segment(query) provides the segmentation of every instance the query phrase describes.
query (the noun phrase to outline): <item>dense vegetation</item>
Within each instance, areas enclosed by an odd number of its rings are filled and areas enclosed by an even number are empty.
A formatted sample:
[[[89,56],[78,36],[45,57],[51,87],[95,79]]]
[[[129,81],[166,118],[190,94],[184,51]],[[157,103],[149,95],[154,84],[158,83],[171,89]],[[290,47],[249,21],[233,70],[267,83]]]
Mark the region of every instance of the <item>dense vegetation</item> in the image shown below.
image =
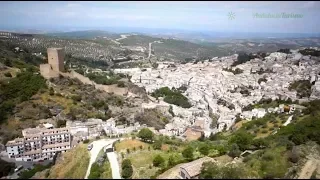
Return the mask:
[[[132,165],[130,160],[128,159],[124,159],[121,166],[122,171],[121,172],[121,176],[126,179],[128,179],[132,177],[133,171]]]
[[[96,60],[88,58],[75,57],[70,54],[66,54],[65,59],[65,66],[67,66],[67,68],[70,64],[79,66],[84,65],[91,68],[99,68],[103,70],[106,70],[109,66],[109,65],[106,61],[100,60]]]
[[[104,172],[106,171],[110,171],[110,169],[104,169],[106,168],[105,164],[107,164],[107,167],[111,168],[110,167],[109,161],[108,163],[106,156],[105,158],[103,159],[107,161],[101,164],[97,163],[99,162],[94,162],[92,165],[91,170],[90,168],[90,173],[88,177],[88,179],[97,179],[104,178],[102,177]]]
[[[112,73],[106,73],[102,74],[98,73],[89,73],[85,75],[91,80],[98,84],[108,85],[117,84],[118,84],[118,80],[122,78],[121,77]]]
[[[284,178],[292,177],[288,173],[288,168],[298,162],[301,157],[295,147],[299,145],[303,145],[311,141],[313,141],[320,144],[320,120],[319,116],[320,112],[320,99],[302,104],[307,108],[303,110],[303,115],[295,113],[293,121],[287,126],[278,126],[277,133],[265,137],[257,138],[256,129],[263,129],[270,125],[276,125],[282,118],[282,124],[286,119],[285,114],[268,114],[262,118],[259,118],[249,122],[244,123],[240,129],[229,135],[223,135],[219,133],[215,135],[211,135],[209,139],[204,140],[208,145],[208,140],[213,141],[220,141],[227,140],[228,144],[224,148],[228,151],[228,155],[232,157],[237,157],[245,150],[259,150],[255,153],[247,156],[243,159],[244,164],[240,166],[221,167],[211,163],[204,164],[199,178],[271,178]],[[265,100],[266,103],[271,104],[276,104],[279,102],[269,102]],[[211,148],[209,145],[209,151]]]
[[[248,178],[248,174],[242,166],[238,165],[218,166],[216,163],[212,162],[206,162],[203,164],[203,168],[201,170],[199,177],[199,179],[243,179]]]
[[[235,62],[230,66],[236,66],[240,64],[246,63],[247,61],[251,61],[250,60],[255,58],[256,57],[251,54],[251,53],[249,54],[241,52],[241,53],[238,54],[237,61],[233,61]]]
[[[161,88],[156,90],[151,94],[152,96],[157,98],[160,97],[164,97],[164,101],[170,104],[174,104],[181,107],[186,108],[190,108],[191,106],[191,105],[188,100],[180,91],[175,89],[171,90],[167,87],[163,87]]]
[[[310,97],[311,93],[311,89],[312,85],[309,80],[298,80],[300,81],[295,81],[290,84],[289,89],[290,90],[296,90],[297,92],[298,97],[302,98],[305,97]]]
[[[307,49],[309,48],[302,50],[298,51],[303,55],[307,56],[308,55],[319,57],[320,57],[320,51],[312,49]]]
[[[148,142],[152,142],[154,137],[154,135],[152,131],[147,128],[144,128],[140,130],[137,136],[143,140],[143,141]]]
[[[290,49],[286,49],[288,48],[284,49],[281,49],[276,52],[279,52],[289,54],[291,54]]]
[[[26,170],[22,171],[21,176],[20,175],[19,179],[30,179],[32,177],[38,172],[42,171],[51,167],[52,165],[53,164],[43,165],[37,164],[30,170]]]
[[[0,87],[0,121],[3,122],[12,111],[16,104],[20,103],[24,101],[28,100],[42,88],[46,88],[45,79],[41,76],[37,74],[32,73],[34,72],[25,71],[17,75],[17,77],[11,79],[7,82],[2,82],[1,86]]]
[[[239,68],[237,68],[234,70],[231,69],[233,68],[223,68],[224,71],[232,72],[234,75],[243,73],[243,70]]]
[[[1,163],[0,170],[0,178],[4,176],[6,176],[11,172],[12,172],[15,166],[15,164],[13,163],[8,162],[1,159],[0,160],[0,165]]]
[[[262,98],[264,99],[261,99],[260,101],[253,105],[254,104],[251,104],[247,106],[242,108],[244,112],[245,111],[250,111],[255,108],[264,108],[277,107],[281,104],[290,104],[294,103],[296,104],[299,102],[297,101],[293,102],[290,98],[286,100],[279,99],[273,100],[269,98],[269,99]]]

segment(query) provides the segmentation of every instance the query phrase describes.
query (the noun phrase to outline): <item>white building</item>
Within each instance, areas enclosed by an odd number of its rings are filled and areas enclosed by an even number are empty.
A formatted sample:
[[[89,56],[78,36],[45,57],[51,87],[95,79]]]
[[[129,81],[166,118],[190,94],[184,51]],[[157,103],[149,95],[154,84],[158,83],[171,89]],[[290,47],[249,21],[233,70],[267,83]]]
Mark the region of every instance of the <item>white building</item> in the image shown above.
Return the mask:
[[[52,159],[56,153],[60,152],[64,152],[71,148],[71,136],[70,132],[68,128],[43,129],[35,128],[30,128],[22,131],[24,138],[17,138],[12,141],[8,141],[6,145],[6,149],[9,158],[15,158],[16,161],[36,161],[43,160]]]

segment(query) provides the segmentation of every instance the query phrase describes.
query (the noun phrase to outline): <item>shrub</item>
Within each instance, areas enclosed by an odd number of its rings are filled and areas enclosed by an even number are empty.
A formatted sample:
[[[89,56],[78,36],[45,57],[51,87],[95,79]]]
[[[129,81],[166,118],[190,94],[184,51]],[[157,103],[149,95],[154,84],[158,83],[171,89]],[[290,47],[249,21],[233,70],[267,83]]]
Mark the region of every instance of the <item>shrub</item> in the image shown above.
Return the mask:
[[[11,73],[9,72],[7,72],[3,74],[5,75],[3,76],[8,77],[12,77]]]
[[[200,153],[206,156],[209,154],[209,148],[207,144],[203,144],[205,145],[200,146],[199,151]]]
[[[10,172],[14,169],[15,165],[16,164],[5,161],[1,159],[0,160],[0,165],[1,163],[0,170],[0,177],[6,176],[9,175]]]
[[[153,160],[153,164],[155,167],[159,167],[159,166],[163,165],[164,161],[165,162],[164,158],[160,155],[157,155]]]
[[[190,108],[191,106],[191,105],[188,100],[188,98],[183,95],[180,91],[175,89],[171,90],[167,87],[162,87],[162,88],[155,90],[151,95],[156,98],[160,97],[164,97],[164,101],[170,104],[174,104],[181,107],[186,108]]]
[[[263,130],[260,132],[264,134],[268,132],[267,130]]]
[[[73,100],[77,102],[80,102],[82,98],[81,97],[80,95],[75,95],[71,97],[72,99]]]
[[[131,162],[129,159],[124,159],[121,166],[122,168],[121,176],[126,179],[130,178],[132,176],[133,172],[133,170]]]
[[[140,138],[144,141],[152,141],[153,139],[154,134],[153,133],[150,129],[146,128],[144,128],[140,130],[138,134],[139,139]]]
[[[86,144],[89,143],[89,139],[86,139],[82,142]]]
[[[162,144],[163,143],[159,140],[156,140],[153,144],[153,149],[157,150],[161,150]]]
[[[125,87],[125,83],[122,81],[118,81],[117,83],[117,87]]]
[[[61,127],[65,127],[66,125],[66,120],[58,120],[57,123],[57,127],[60,128]]]
[[[235,158],[235,157],[239,157],[241,153],[241,152],[238,145],[236,144],[232,144],[230,152],[228,154],[229,156]]]
[[[188,146],[187,148],[182,151],[182,154],[184,158],[189,159],[189,160],[193,158],[193,154],[194,150],[191,146]]]
[[[274,157],[271,153],[266,153],[262,155],[262,159],[266,161],[271,161],[275,158]]]

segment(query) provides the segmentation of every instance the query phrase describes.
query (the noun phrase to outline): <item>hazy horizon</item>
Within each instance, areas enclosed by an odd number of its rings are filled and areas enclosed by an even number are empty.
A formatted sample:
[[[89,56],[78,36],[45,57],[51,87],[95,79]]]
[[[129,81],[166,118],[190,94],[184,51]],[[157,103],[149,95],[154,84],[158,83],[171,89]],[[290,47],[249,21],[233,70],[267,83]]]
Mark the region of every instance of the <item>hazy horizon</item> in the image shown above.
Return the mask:
[[[195,2],[134,2],[130,1],[112,2],[91,2],[81,1],[75,2],[54,1],[20,2],[17,1],[13,2],[0,2],[0,28],[5,29],[11,29],[15,28],[26,29],[53,30],[58,31],[69,29],[74,31],[85,30],[105,30],[112,27],[120,29],[159,29],[176,30],[192,32],[225,32],[230,33],[234,32],[243,33],[298,33],[309,34],[320,33],[320,22],[316,19],[320,14],[320,2],[311,1],[289,2],[284,1],[276,2],[267,1],[247,2],[207,2],[203,1]]]

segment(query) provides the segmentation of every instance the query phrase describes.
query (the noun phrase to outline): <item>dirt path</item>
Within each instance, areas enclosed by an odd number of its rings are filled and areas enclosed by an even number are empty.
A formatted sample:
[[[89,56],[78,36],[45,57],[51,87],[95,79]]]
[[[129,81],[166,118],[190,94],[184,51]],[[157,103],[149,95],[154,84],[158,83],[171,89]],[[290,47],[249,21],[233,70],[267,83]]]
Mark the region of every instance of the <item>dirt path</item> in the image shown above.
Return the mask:
[[[309,159],[306,163],[302,169],[298,178],[299,179],[310,179],[312,175],[312,174],[316,169],[320,162],[318,161],[320,160],[314,159]]]

